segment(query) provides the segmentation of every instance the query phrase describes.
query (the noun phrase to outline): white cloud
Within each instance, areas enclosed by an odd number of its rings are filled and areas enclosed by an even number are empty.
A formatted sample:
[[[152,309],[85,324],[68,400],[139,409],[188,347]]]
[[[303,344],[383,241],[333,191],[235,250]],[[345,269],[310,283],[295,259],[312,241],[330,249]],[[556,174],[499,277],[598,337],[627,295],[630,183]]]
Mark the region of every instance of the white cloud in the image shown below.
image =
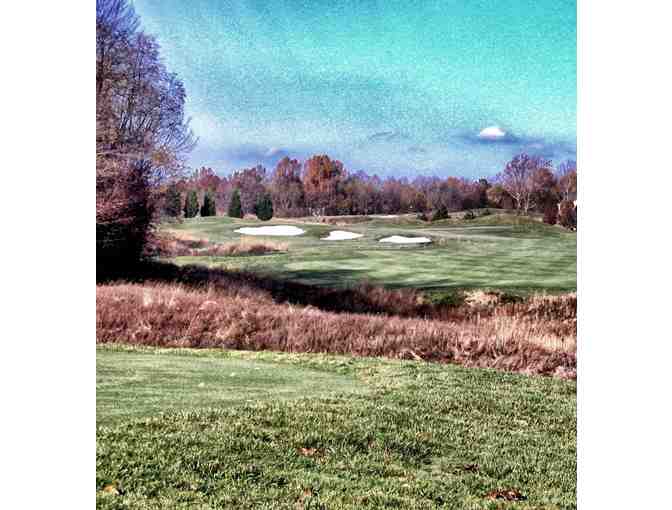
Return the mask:
[[[266,155],[267,157],[271,157],[276,155],[280,153],[283,150],[280,148],[276,147],[272,147],[267,150]]]
[[[493,139],[505,137],[507,133],[498,126],[490,126],[485,128],[479,133],[478,137],[481,138]]]

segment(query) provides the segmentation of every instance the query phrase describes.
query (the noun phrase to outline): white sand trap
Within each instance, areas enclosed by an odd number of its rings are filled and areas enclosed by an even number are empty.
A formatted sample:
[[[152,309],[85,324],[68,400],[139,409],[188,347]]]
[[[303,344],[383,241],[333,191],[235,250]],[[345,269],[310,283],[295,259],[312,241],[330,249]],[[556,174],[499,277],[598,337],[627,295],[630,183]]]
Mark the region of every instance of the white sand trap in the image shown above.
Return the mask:
[[[234,230],[237,233],[256,236],[295,236],[302,235],[305,231],[302,229],[295,226],[279,225],[272,226],[252,227],[245,227]]]
[[[333,241],[342,240],[349,240],[363,237],[363,234],[355,233],[346,231],[336,230],[334,231],[330,231],[328,236],[324,238],[321,238],[321,240]]]
[[[380,242],[386,243],[405,244],[415,244],[430,243],[431,239],[424,237],[410,237],[395,235],[387,238],[380,239]]]

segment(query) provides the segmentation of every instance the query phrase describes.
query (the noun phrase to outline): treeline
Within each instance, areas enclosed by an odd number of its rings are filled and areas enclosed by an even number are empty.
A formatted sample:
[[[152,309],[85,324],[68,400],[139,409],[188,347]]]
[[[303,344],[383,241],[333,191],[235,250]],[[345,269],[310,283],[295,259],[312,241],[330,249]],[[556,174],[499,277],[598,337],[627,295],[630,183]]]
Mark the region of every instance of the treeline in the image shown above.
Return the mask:
[[[575,204],[577,187],[576,164],[572,161],[564,162],[555,169],[549,160],[521,154],[508,163],[501,173],[490,180],[484,178],[476,180],[454,177],[382,178],[362,172],[348,173],[342,163],[325,155],[315,155],[303,163],[287,157],[283,158],[271,173],[260,165],[238,171],[229,176],[220,177],[210,168],[203,167],[190,177],[172,184],[167,191],[166,215],[176,217],[183,209],[185,217],[195,217],[200,209],[202,217],[225,213],[236,218],[251,213],[268,220],[273,214],[282,217],[298,217],[302,216],[392,214],[416,213],[425,219],[441,219],[456,211],[491,207],[516,210],[524,214],[535,212],[543,213],[546,223],[554,224],[559,221],[570,229],[576,226]],[[195,204],[187,210],[187,206],[192,200]]]

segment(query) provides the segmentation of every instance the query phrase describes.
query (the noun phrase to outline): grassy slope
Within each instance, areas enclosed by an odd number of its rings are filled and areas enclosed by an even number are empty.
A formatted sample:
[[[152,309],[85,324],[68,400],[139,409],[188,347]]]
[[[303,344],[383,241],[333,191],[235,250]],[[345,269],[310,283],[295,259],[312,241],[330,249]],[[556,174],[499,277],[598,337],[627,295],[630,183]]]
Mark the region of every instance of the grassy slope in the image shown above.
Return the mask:
[[[313,224],[298,221],[275,219],[270,223],[296,225],[307,230],[303,236],[270,238],[287,242],[290,247],[288,253],[249,257],[178,257],[177,263],[197,263],[238,269],[243,268],[314,284],[329,286],[350,285],[364,280],[392,287],[415,287],[423,289],[442,290],[456,288],[490,288],[522,293],[533,291],[572,291],[576,289],[576,234],[530,220],[509,215],[493,215],[466,222],[457,219],[428,224],[406,217],[395,219],[377,219],[345,226]],[[169,228],[206,238],[215,243],[234,241],[242,237],[233,231],[242,226],[255,226],[261,222],[218,217],[189,220]],[[431,246],[418,247],[381,245],[377,240],[393,234],[430,236],[434,241]],[[362,233],[366,236],[358,240],[326,242],[319,239],[335,228]]]
[[[99,348],[98,412],[101,425],[97,428],[97,503],[99,508],[430,508],[575,508],[576,477],[576,387],[575,382],[416,362],[328,356],[238,352]],[[176,386],[183,384],[193,399],[193,408],[180,396],[174,405],[182,410],[155,416],[155,399],[174,400]],[[487,500],[486,493],[498,489],[519,489],[528,499],[513,503]],[[115,480],[121,481],[123,494],[114,496],[99,490]],[[241,388],[229,374],[238,371],[250,383]],[[299,374],[311,374],[311,386],[307,389]],[[267,379],[256,372],[275,374]]]
[[[98,352],[96,363],[97,385],[97,424],[106,424],[140,416],[148,416],[169,410],[178,411],[228,407],[247,401],[290,399],[300,397],[327,397],[335,392],[346,393],[362,391],[362,387],[351,378],[297,367],[217,356],[186,356],[172,357],[145,350],[131,352],[106,349]]]

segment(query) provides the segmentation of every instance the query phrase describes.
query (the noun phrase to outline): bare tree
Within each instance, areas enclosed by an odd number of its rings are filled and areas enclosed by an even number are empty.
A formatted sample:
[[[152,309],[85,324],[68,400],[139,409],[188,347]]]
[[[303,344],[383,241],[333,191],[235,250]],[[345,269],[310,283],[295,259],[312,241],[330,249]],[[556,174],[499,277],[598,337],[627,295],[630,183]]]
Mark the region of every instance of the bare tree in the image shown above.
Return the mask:
[[[538,157],[530,156],[524,153],[514,157],[506,166],[504,170],[497,176],[497,180],[508,194],[514,199],[518,211],[526,214],[536,206],[536,194],[537,188],[536,183],[538,174],[541,169],[548,170],[550,167],[550,161],[544,160]]]
[[[185,91],[180,79],[166,70],[160,59],[158,45],[154,39],[139,30],[139,18],[127,0],[96,0],[96,128],[97,256],[99,264],[126,263],[138,257],[151,229],[158,185],[167,178],[179,174],[184,167],[184,158],[196,142],[184,115]]]
[[[577,171],[576,162],[572,160],[567,160],[567,161],[559,165],[556,172],[558,189],[563,200],[570,200],[570,198],[575,199],[577,191]]]

